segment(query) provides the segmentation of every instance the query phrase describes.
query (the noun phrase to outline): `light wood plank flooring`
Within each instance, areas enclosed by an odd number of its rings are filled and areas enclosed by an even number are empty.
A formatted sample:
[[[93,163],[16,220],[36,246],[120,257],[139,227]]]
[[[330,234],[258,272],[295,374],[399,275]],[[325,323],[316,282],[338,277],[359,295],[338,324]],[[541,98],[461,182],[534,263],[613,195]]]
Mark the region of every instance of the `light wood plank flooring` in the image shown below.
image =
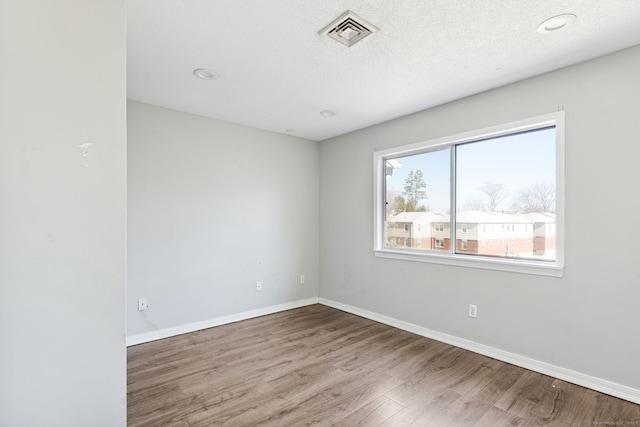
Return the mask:
[[[128,426],[139,426],[438,426],[640,426],[640,406],[518,367],[321,305],[313,305],[140,345],[128,348]]]

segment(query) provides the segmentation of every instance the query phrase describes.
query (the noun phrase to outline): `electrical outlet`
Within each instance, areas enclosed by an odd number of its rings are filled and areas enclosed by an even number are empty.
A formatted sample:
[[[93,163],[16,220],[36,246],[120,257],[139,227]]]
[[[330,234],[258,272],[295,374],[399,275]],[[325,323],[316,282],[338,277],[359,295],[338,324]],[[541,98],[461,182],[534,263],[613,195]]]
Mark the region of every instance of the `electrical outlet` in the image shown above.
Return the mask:
[[[256,284],[256,289],[257,291],[261,291],[262,289],[262,282],[260,281],[259,280]]]
[[[138,300],[138,311],[145,311],[148,307],[148,303],[146,298],[141,298],[139,299]]]
[[[305,277],[306,276],[302,275],[300,277],[300,284],[304,284],[305,282]]]
[[[468,313],[469,317],[473,318],[477,318],[477,314],[478,308],[476,305],[470,304],[469,305],[469,311]]]

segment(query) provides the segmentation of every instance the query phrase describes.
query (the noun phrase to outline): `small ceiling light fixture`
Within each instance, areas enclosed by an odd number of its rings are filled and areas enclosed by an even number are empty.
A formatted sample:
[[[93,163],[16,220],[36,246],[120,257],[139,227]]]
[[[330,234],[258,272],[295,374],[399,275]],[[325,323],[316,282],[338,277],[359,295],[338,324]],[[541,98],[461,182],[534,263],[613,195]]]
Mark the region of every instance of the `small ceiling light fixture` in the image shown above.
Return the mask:
[[[326,109],[328,110],[322,110],[319,114],[325,117],[331,117],[335,116],[336,113],[332,110]]]
[[[194,75],[199,78],[205,80],[212,80],[218,77],[217,76],[214,72],[213,72],[206,69],[195,69],[193,72]]]
[[[563,28],[572,23],[577,19],[576,15],[569,13],[555,16],[546,20],[539,25],[537,31],[541,34],[547,34],[559,31]]]

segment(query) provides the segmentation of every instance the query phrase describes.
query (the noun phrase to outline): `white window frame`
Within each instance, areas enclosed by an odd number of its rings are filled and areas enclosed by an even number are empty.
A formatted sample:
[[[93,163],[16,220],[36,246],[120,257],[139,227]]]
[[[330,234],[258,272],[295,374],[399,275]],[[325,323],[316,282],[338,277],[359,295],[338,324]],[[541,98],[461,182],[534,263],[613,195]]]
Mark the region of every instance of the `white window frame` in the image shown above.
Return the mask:
[[[373,253],[377,257],[450,265],[557,277],[562,277],[564,272],[564,198],[564,154],[565,118],[564,111],[557,112],[450,136],[374,152],[373,157],[374,181],[374,242]],[[556,131],[556,258],[554,262],[529,260],[517,258],[501,258],[477,255],[455,254],[455,244],[451,245],[452,252],[446,253],[439,251],[420,251],[385,247],[385,171],[384,166],[387,159],[408,156],[450,148],[460,144],[554,126]],[[451,242],[455,241],[455,212],[451,216]],[[451,182],[452,199],[452,206],[455,202],[455,182]],[[454,157],[452,163],[456,162]]]

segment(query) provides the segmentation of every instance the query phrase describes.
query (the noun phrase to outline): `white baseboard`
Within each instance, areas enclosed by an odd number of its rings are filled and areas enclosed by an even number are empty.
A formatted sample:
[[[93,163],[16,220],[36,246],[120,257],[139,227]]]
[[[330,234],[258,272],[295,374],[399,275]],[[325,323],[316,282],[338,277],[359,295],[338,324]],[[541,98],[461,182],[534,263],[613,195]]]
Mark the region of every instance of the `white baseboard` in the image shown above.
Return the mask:
[[[318,298],[314,297],[308,299],[300,300],[253,310],[192,323],[169,328],[152,331],[145,333],[127,336],[126,341],[126,346],[131,346],[200,330],[266,315],[310,305],[318,303]]]
[[[640,390],[550,364],[464,339],[436,331],[356,307],[319,297],[319,303],[331,307],[385,324],[432,339],[458,347],[518,366],[556,378],[635,403],[640,404]]]

